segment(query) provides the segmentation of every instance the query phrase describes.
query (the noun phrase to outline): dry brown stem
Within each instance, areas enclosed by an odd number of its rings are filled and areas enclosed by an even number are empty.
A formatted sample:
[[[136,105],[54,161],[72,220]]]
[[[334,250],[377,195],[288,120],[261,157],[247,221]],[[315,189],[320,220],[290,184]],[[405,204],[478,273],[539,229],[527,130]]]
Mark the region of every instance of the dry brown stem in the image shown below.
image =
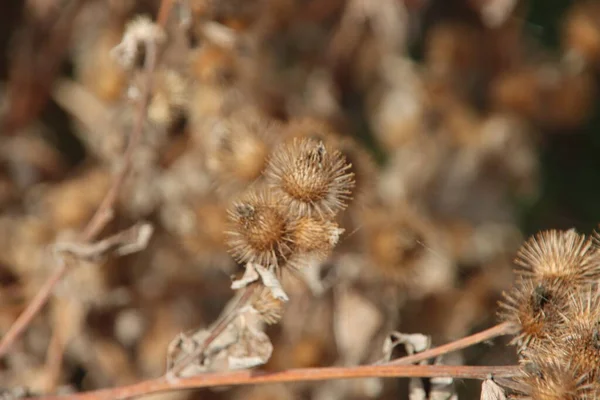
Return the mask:
[[[118,400],[167,391],[223,386],[232,386],[256,384],[315,381],[377,377],[398,378],[423,377],[451,377],[461,379],[487,379],[491,377],[510,377],[518,375],[520,370],[518,366],[457,366],[435,365],[381,365],[375,366],[340,367],[294,369],[275,373],[265,373],[254,371],[245,371],[209,374],[205,374],[171,381],[163,378],[141,382],[133,385],[65,396],[55,396],[37,397],[43,400],[71,399],[78,400],[103,400],[113,399]]]
[[[425,360],[463,349],[476,344],[501,336],[515,333],[515,329],[514,325],[508,322],[503,322],[488,329],[443,345],[415,354],[400,358],[389,362],[383,365],[404,365],[413,364]]]

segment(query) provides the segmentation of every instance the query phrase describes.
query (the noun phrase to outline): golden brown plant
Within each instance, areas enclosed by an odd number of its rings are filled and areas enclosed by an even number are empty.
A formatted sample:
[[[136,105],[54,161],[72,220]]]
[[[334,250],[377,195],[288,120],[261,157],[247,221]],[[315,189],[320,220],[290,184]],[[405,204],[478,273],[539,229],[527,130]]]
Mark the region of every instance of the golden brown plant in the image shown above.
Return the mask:
[[[351,195],[351,191],[354,186],[354,174],[348,171],[352,166],[346,163],[344,156],[337,150],[326,146],[322,141],[307,138],[293,139],[292,143],[285,143],[275,149],[269,161],[265,174],[269,185],[282,199],[283,206],[288,207],[297,215],[316,216],[327,218],[335,215],[346,207]]]
[[[504,293],[504,301],[500,303],[500,316],[502,320],[510,322],[519,327],[519,332],[512,342],[519,344],[521,350],[538,345],[539,341],[545,341],[558,334],[562,321],[561,317],[566,305],[568,292],[564,289],[547,281],[537,281],[527,278],[519,278],[509,293]]]
[[[600,255],[590,239],[589,239],[573,230],[561,231],[554,230],[542,232],[529,239],[520,249],[515,262],[525,269],[518,273],[533,279],[556,283],[568,287],[575,287],[591,283],[600,279]]]
[[[568,362],[566,363],[552,359],[547,360],[537,360],[525,365],[525,374],[520,380],[528,389],[527,393],[531,400],[590,400],[597,397],[598,393],[598,384],[589,384],[585,374],[579,374],[576,368],[572,368],[572,364]]]
[[[231,226],[228,232],[228,243],[232,256],[240,263],[244,264],[250,262],[258,263],[266,267],[277,267],[283,265],[293,252],[291,232],[287,212],[277,197],[268,190],[247,191],[239,200],[234,201],[228,212]]]

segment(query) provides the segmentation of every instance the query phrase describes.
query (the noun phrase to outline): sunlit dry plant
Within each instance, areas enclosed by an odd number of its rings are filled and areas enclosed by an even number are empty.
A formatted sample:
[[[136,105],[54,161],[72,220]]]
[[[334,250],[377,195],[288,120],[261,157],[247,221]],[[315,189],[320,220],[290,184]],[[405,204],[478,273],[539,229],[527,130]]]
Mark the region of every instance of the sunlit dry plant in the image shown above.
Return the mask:
[[[520,278],[509,292],[504,294],[504,300],[500,305],[500,317],[505,321],[510,322],[519,327],[519,332],[512,342],[519,344],[522,350],[531,345],[535,345],[541,340],[546,340],[552,335],[556,335],[559,328],[560,330],[561,314],[565,307],[566,293],[555,285],[545,282],[537,282],[527,278]]]
[[[340,236],[344,231],[335,222],[317,217],[299,217],[291,219],[289,227],[290,229],[290,235],[294,251],[294,255],[289,261],[289,267],[300,268],[308,262],[321,261],[325,260],[331,251],[338,242]]]
[[[346,207],[351,195],[351,191],[354,186],[354,174],[348,171],[351,167],[339,151],[329,148],[321,141],[305,138],[295,139],[289,143],[285,143],[275,149],[272,156],[269,160],[265,174],[270,187],[282,197],[283,205],[290,208],[295,214],[311,216],[316,215],[327,218],[333,216]]]
[[[228,212],[231,226],[228,232],[228,243],[232,256],[240,263],[244,264],[248,262],[258,263],[266,267],[276,267],[282,265],[292,253],[292,244],[291,232],[288,219],[279,199],[269,191],[264,189],[247,191],[239,200],[234,201]]]
[[[242,189],[260,177],[261,173],[265,167],[266,161],[276,136],[276,123],[270,121],[256,109],[246,107],[235,111],[225,119],[215,124],[207,138],[207,168],[216,176],[218,186],[226,192]]]
[[[321,120],[314,118],[300,118],[291,120],[282,132],[285,139],[291,141],[295,138],[306,138],[314,140],[322,141],[327,148],[335,148],[340,152],[351,166],[347,171],[354,174],[355,186],[353,189],[353,199],[352,204],[365,200],[374,193],[374,186],[376,171],[376,166],[369,153],[354,138],[347,136],[343,136],[329,124]]]
[[[524,375],[518,379],[527,389],[528,398],[532,400],[591,400],[597,398],[599,393],[597,383],[589,384],[586,374],[582,374],[578,372],[578,368],[573,368],[573,364],[569,362],[564,363],[555,359],[535,359],[525,364],[524,369]]]
[[[525,268],[520,274],[536,279],[541,279],[549,282],[552,281],[572,287],[597,281],[600,276],[600,256],[592,241],[572,230],[560,231],[552,230],[539,233],[527,241],[520,250],[515,261],[519,265]]]
[[[570,298],[569,307],[562,315],[562,328],[555,340],[554,348],[555,353],[561,355],[564,362],[570,361],[580,366],[583,371],[587,373],[590,380],[597,379],[600,368],[600,292],[596,288],[573,293]]]

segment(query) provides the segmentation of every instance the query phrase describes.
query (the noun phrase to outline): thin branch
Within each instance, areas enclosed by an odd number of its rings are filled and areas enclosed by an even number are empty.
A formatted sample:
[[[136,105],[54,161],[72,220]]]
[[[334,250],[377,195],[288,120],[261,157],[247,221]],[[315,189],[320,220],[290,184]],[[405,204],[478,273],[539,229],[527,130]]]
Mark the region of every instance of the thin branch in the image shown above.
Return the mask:
[[[123,157],[123,165],[94,215],[84,229],[81,235],[81,242],[89,242],[95,238],[112,218],[113,214],[113,207],[120,191],[131,167],[132,156],[141,138],[146,117],[152,86],[152,77],[157,61],[157,49],[150,45],[147,51],[145,68],[147,76],[147,80],[139,106],[135,125],[132,131],[127,148]],[[52,274],[43,285],[23,312],[11,326],[0,342],[0,357],[4,356],[47,302],[56,286],[68,271],[68,263],[63,263],[57,266]],[[172,0],[162,0],[159,12],[159,24],[164,28],[172,5]]]
[[[393,360],[383,365],[407,365],[416,363],[445,354],[463,349],[471,346],[500,336],[512,334],[515,332],[515,328],[510,322],[503,322],[488,329],[443,345],[415,354]]]
[[[210,387],[293,382],[299,382],[379,377],[380,378],[403,378],[420,377],[424,378],[441,377],[450,377],[460,379],[478,379],[483,380],[492,377],[512,377],[520,374],[520,368],[516,366],[462,366],[440,365],[380,365],[376,366],[338,367],[295,369],[280,372],[268,373],[247,370],[243,371],[207,374],[203,374],[192,377],[173,380],[162,378],[150,380],[127,386],[65,396],[53,396],[37,397],[38,400],[62,400],[66,399],[79,400],[106,400],[111,399],[120,400],[134,397],[162,392],[187,389],[196,389]]]

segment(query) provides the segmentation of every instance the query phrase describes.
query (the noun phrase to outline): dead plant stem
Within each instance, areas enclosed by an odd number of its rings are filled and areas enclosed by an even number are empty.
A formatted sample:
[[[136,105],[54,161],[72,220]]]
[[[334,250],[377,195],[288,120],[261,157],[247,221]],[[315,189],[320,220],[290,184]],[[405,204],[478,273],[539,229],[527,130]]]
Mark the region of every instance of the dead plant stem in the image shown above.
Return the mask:
[[[393,360],[383,365],[405,365],[414,364],[419,362],[425,360],[463,349],[471,346],[497,337],[514,333],[515,329],[511,323],[503,322],[488,329],[443,345],[415,354]]]
[[[118,400],[162,392],[189,389],[196,389],[209,387],[275,383],[316,381],[378,377],[383,378],[404,378],[419,377],[423,378],[442,377],[450,377],[458,379],[478,379],[483,380],[492,377],[510,377],[518,375],[520,370],[518,366],[462,366],[440,365],[381,365],[375,366],[367,366],[294,369],[280,372],[265,373],[249,370],[234,372],[214,373],[197,375],[192,377],[169,380],[164,377],[127,386],[65,396],[52,396],[38,397],[37,400],[64,400],[68,398],[74,400]]]

